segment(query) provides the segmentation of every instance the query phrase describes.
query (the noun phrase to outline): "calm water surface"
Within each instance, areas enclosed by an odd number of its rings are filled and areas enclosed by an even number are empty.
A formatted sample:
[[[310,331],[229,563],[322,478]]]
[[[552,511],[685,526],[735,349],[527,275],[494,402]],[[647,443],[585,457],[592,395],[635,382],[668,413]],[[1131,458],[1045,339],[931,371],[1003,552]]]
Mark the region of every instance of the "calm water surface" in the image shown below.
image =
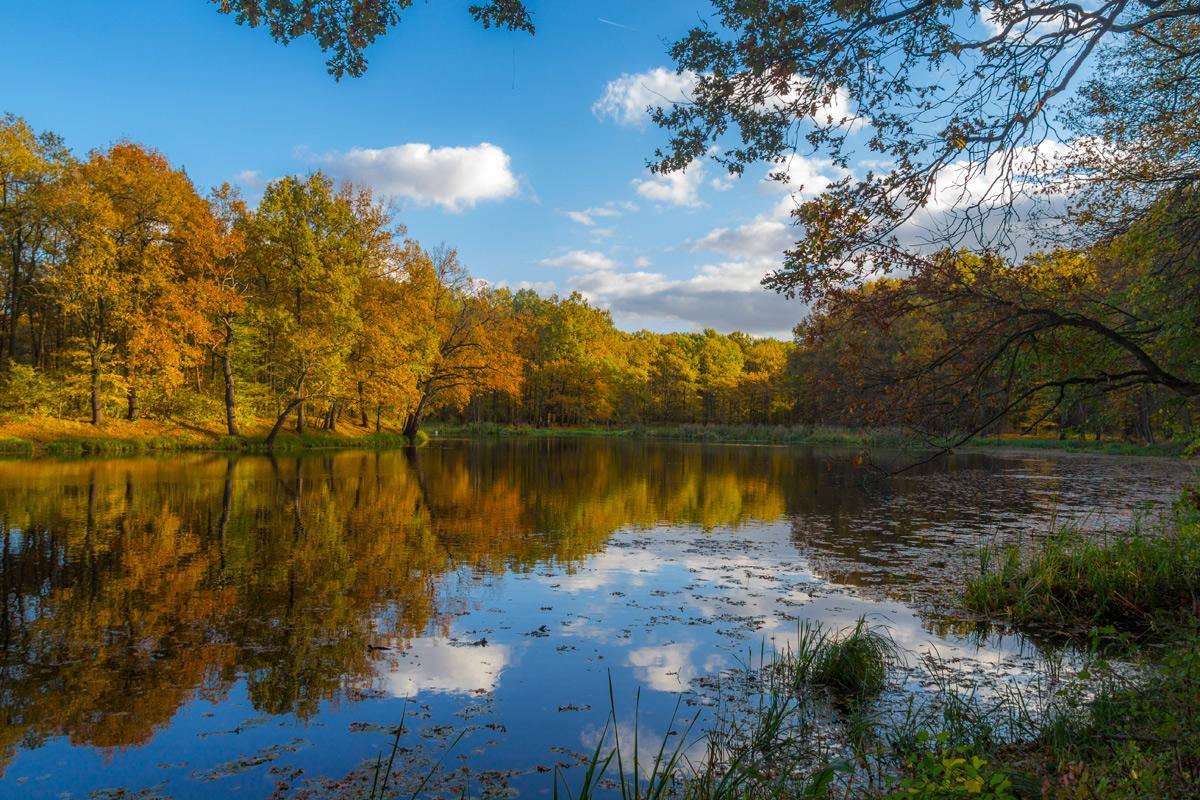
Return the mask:
[[[655,741],[667,730],[678,693],[695,703],[718,676],[761,648],[784,643],[802,619],[842,626],[866,614],[912,653],[933,647],[981,676],[1016,679],[1033,654],[1021,638],[971,638],[928,613],[929,602],[954,590],[976,545],[1043,532],[1053,519],[1071,519],[1095,531],[1127,529],[1132,519],[1162,508],[1195,473],[1176,461],[1079,456],[963,454],[883,484],[870,480],[852,451],[556,439],[485,442],[438,441],[420,451],[267,457],[0,462],[3,614],[0,619],[0,796],[26,798],[160,796],[185,798],[357,793],[354,771],[392,747],[391,729],[406,720],[397,762],[418,776],[439,759],[454,774],[438,784],[449,794],[465,779],[473,796],[549,796],[554,765],[567,768],[595,746],[606,718],[610,675],[622,724],[632,724],[633,698],[640,687],[643,736]]]

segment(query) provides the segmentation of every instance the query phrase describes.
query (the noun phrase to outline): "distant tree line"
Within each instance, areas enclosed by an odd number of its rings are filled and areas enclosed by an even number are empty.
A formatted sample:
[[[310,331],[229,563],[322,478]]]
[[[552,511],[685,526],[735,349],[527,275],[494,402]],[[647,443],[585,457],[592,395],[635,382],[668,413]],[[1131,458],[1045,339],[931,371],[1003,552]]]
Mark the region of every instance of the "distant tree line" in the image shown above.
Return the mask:
[[[474,401],[494,418],[537,424],[582,424],[620,421],[769,422],[786,418],[784,378],[789,344],[742,335],[625,333],[614,328],[610,315],[576,294],[563,298],[497,289],[471,278],[450,248],[423,249],[367,190],[335,183],[320,173],[270,182],[256,208],[251,208],[227,185],[201,196],[187,176],[158,152],[126,141],[77,159],[55,134],[37,132],[12,115],[0,123],[0,230],[3,302],[0,312],[0,401],[7,416],[84,418],[101,427],[108,419],[149,417],[219,424],[231,436],[250,424],[272,441],[290,419],[296,429],[396,425],[412,436],[429,414],[461,411]]]
[[[1036,254],[1014,265],[992,255],[948,250],[905,277],[883,277],[826,291],[790,342],[744,334],[627,332],[615,328],[610,313],[577,294],[563,297],[497,288],[471,278],[451,248],[423,248],[368,191],[315,174],[273,180],[253,208],[226,184],[202,196],[185,173],[152,149],[125,141],[78,158],[53,133],[39,133],[11,114],[0,122],[0,410],[5,418],[84,419],[99,427],[112,418],[169,420],[274,441],[282,429],[397,428],[412,437],[429,417],[547,426],[664,423],[901,426],[944,435],[1035,428],[1154,439],[1194,435],[1197,331],[1194,260],[1180,254],[1180,219],[1192,219],[1190,195],[1162,200],[1148,218],[1101,245]]]

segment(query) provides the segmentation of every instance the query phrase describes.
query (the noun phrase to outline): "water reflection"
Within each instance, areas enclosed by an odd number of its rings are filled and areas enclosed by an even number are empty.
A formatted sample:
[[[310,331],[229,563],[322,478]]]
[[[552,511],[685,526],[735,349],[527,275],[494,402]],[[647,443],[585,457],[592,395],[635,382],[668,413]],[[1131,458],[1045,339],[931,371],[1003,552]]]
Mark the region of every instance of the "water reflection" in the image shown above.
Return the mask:
[[[494,694],[512,673],[519,683],[551,680],[571,688],[572,673],[621,665],[634,683],[672,693],[731,663],[730,649],[763,637],[783,639],[801,617],[850,622],[862,613],[887,613],[902,643],[918,649],[930,639],[924,622],[903,606],[814,589],[825,577],[911,594],[952,578],[956,555],[974,538],[1030,530],[1055,513],[1090,519],[1101,526],[1129,512],[1129,502],[1168,497],[1187,477],[1173,463],[963,456],[884,486],[868,483],[852,454],[787,448],[698,446],[620,441],[539,440],[437,444],[419,451],[270,457],[0,462],[0,583],[5,601],[0,621],[0,767],[59,736],[71,747],[131,749],[180,731],[196,702],[306,720],[334,718],[343,700]],[[344,771],[358,763],[350,754],[329,768]],[[1002,648],[985,657],[1001,663],[1013,654]]]

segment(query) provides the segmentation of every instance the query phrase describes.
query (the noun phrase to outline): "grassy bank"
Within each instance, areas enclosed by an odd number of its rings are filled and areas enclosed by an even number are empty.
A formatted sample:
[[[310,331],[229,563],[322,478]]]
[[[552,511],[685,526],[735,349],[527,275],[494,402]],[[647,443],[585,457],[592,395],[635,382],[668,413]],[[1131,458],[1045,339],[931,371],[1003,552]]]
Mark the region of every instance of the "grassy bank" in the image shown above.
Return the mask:
[[[901,447],[906,443],[905,435],[898,429],[863,430],[825,426],[663,424],[597,427],[580,426],[542,427],[488,423],[435,423],[427,425],[431,437],[521,437],[544,438],[567,437],[599,437],[723,443],[837,445],[854,446]]]
[[[935,444],[897,428],[864,429],[817,425],[747,425],[657,424],[618,426],[575,426],[545,427],[490,423],[430,422],[428,430],[432,437],[541,437],[607,437],[698,442],[813,445],[838,445],[864,447],[928,449]],[[999,447],[1022,449],[1046,449],[1116,455],[1161,456],[1180,456],[1187,451],[1187,442],[1177,442],[1149,445],[1113,440],[1075,439],[1045,439],[1014,435],[1001,437],[979,437],[962,449]]]
[[[1165,442],[1154,444],[1146,444],[1113,439],[1071,438],[1042,438],[1015,435],[999,437],[979,437],[972,440],[968,447],[993,447],[1058,450],[1074,452],[1114,455],[1176,457],[1187,454],[1192,443],[1182,440]]]
[[[98,428],[87,423],[52,419],[33,419],[0,424],[0,454],[19,456],[47,455],[65,457],[100,455],[131,455],[179,452],[267,452],[265,441],[270,425],[268,421],[258,421],[244,426],[246,435],[232,438],[219,430],[198,426],[150,420],[135,421],[113,420]],[[300,434],[291,430],[281,431],[271,450],[275,452],[292,452],[301,450],[347,448],[382,449],[408,446],[408,440],[398,431],[379,431],[348,425],[333,431],[310,430]]]
[[[264,442],[272,421],[258,420],[243,424],[243,437],[229,437],[218,427],[149,420],[132,421],[112,420],[99,429],[85,422],[45,418],[0,423],[0,453],[14,455],[123,455],[193,451],[253,452],[266,450]],[[855,429],[830,426],[654,424],[613,427],[539,427],[488,423],[466,424],[431,421],[421,435],[444,438],[529,437],[608,437],[692,442],[864,447],[891,449],[929,449],[929,443],[899,429]],[[385,448],[406,446],[407,442],[397,430],[377,432],[346,422],[335,432],[311,430],[299,435],[289,428],[281,432],[273,449],[278,452],[335,448]],[[1038,439],[1024,437],[976,438],[969,447],[1047,449],[1122,455],[1179,456],[1187,450],[1183,443],[1143,446],[1114,441]]]
[[[1134,531],[1101,541],[1067,528],[1052,534],[1027,553],[1017,546],[980,552],[979,574],[968,581],[963,596],[963,606],[988,618],[1003,620],[1018,628],[1074,638],[1095,629],[1107,629],[1143,638],[1154,638],[1196,619],[1200,611],[1200,523],[1196,503],[1200,498],[1194,490],[1177,504],[1175,522],[1164,531]]]

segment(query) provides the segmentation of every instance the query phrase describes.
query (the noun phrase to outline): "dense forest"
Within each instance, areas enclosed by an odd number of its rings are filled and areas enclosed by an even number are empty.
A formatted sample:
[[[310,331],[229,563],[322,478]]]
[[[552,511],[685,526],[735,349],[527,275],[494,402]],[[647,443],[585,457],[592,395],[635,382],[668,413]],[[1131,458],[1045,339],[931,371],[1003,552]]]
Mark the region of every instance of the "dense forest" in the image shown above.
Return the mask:
[[[0,126],[0,230],[3,294],[0,322],[0,408],[8,419],[160,419],[273,442],[281,430],[398,428],[411,437],[430,418],[551,426],[666,423],[897,426],[940,434],[1031,430],[1155,439],[1193,436],[1194,394],[1121,367],[1142,354],[1166,375],[1194,372],[1195,317],[1177,293],[1193,284],[1160,269],[1154,253],[1173,246],[1168,225],[1155,216],[1100,248],[1057,249],[1012,266],[990,256],[947,250],[927,268],[826,294],[797,328],[794,343],[742,334],[625,332],[615,327],[610,313],[577,294],[561,297],[495,287],[471,277],[452,249],[416,243],[371,192],[316,173],[273,181],[253,208],[228,184],[203,195],[184,172],[155,150],[125,140],[77,158],[60,137],[9,115]],[[1061,324],[1093,309],[1115,309],[1121,339],[1081,324]],[[1191,207],[1189,199],[1164,207],[1160,216],[1177,216]]]

